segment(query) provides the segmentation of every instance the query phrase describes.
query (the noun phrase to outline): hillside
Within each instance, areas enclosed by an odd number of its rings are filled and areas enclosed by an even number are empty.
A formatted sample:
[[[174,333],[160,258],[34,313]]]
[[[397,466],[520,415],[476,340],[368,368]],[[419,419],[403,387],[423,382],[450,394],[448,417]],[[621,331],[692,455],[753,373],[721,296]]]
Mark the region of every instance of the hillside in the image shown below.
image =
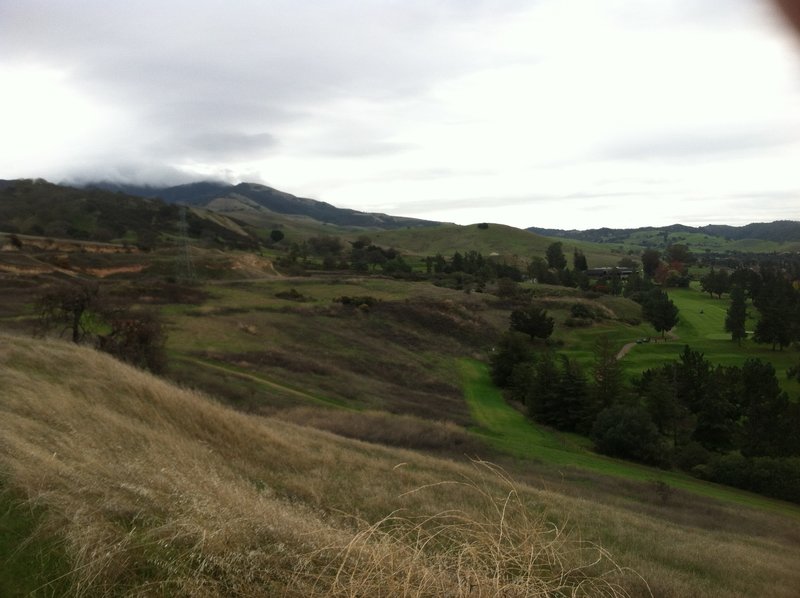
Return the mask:
[[[406,230],[383,231],[370,234],[373,242],[385,246],[392,246],[412,254],[421,255],[434,255],[438,253],[451,256],[456,250],[462,252],[475,250],[487,255],[495,253],[505,256],[519,258],[521,262],[526,263],[534,256],[543,257],[549,245],[558,239],[549,238],[514,227],[492,223],[486,228],[480,228],[476,225],[462,226],[451,224],[442,224],[434,227]],[[609,266],[616,265],[619,260],[626,255],[615,248],[587,241],[564,242],[564,251],[571,263],[572,249],[577,248],[584,252],[591,267]]]
[[[81,189],[49,183],[42,180],[5,181],[0,188],[0,232],[64,239],[100,242],[129,243],[144,249],[149,249],[166,241],[172,243],[179,231],[180,207],[155,199],[146,199],[98,189]],[[186,212],[186,231],[189,237],[202,240],[208,244],[252,249],[257,246],[257,237],[234,220],[203,209],[191,209]]]
[[[296,196],[262,185],[251,183],[242,183],[233,186],[219,182],[201,182],[171,187],[154,187],[130,186],[99,182],[86,185],[90,187],[121,191],[143,197],[158,197],[170,203],[176,203],[220,209],[226,212],[254,212],[265,211],[269,213],[307,217],[324,224],[329,224],[346,227],[389,229],[412,227],[434,226],[435,222],[376,213],[366,213],[355,210],[339,208],[325,202]]]
[[[518,483],[488,463],[445,460],[345,439],[281,421],[234,412],[197,393],[175,387],[93,351],[62,343],[1,335],[0,370],[4,384],[0,397],[0,481],[5,512],[0,525],[12,525],[7,514],[16,514],[14,537],[29,538],[20,551],[0,542],[0,587],[5,595],[25,595],[29,590],[80,595],[162,593],[172,595],[327,595],[388,596],[410,591],[419,596],[455,595],[549,596],[558,593],[580,596],[792,596],[800,580],[793,564],[800,556],[796,524],[781,517],[682,496],[660,506],[651,503],[646,485],[626,485],[627,499],[619,496],[619,484],[564,482],[542,470],[517,471]]]
[[[756,251],[760,252],[779,251],[796,251],[800,246],[800,221],[775,221],[770,223],[752,223],[744,226],[710,225],[695,227],[678,224],[662,227],[646,227],[626,229],[605,228],[584,230],[562,230],[531,227],[526,230],[545,236],[588,242],[626,246],[651,247],[663,249],[670,243],[687,243],[693,251]]]

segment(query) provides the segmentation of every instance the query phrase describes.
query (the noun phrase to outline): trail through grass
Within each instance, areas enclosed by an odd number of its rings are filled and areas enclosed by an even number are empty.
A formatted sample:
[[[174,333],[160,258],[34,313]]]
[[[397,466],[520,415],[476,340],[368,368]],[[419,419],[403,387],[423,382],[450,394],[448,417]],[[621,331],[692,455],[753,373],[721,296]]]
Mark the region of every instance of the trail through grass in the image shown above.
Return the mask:
[[[587,439],[574,435],[555,432],[532,422],[505,401],[499,389],[492,384],[486,365],[478,361],[465,358],[456,362],[463,378],[465,397],[477,426],[470,430],[496,449],[518,458],[538,461],[558,467],[577,467],[603,474],[641,481],[660,480],[674,487],[693,492],[697,494],[789,515],[800,520],[800,507],[749,493],[701,481],[684,474],[649,467],[607,457],[590,452]]]
[[[224,372],[224,373],[248,379],[270,389],[289,395],[304,402],[308,402],[348,409],[355,409],[347,406],[340,401],[333,399],[326,398],[311,394],[267,379],[262,375],[258,375],[242,371],[233,366],[224,366],[205,360],[183,356],[180,359],[184,361],[193,363],[199,366]]]

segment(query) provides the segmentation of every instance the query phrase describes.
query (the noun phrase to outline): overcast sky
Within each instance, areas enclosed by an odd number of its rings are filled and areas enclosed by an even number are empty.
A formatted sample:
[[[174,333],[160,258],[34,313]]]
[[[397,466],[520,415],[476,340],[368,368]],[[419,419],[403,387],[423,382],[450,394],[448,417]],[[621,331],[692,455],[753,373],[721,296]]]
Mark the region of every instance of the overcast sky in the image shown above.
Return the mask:
[[[41,177],[54,181],[109,180],[163,185],[207,179],[257,182],[343,207],[461,223],[498,222],[524,227],[582,228],[722,223],[800,219],[800,39],[791,35],[765,0],[486,0],[286,0],[220,1],[0,0],[0,178]]]

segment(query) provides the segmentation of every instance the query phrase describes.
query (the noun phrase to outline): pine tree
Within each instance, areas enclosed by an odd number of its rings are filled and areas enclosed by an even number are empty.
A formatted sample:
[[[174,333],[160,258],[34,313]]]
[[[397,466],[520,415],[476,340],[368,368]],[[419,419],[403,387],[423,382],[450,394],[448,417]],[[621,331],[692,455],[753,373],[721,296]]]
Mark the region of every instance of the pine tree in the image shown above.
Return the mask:
[[[741,339],[746,338],[745,323],[747,314],[744,289],[737,285],[731,289],[731,304],[727,311],[725,322],[725,330],[731,333],[731,339],[737,342],[741,346]]]

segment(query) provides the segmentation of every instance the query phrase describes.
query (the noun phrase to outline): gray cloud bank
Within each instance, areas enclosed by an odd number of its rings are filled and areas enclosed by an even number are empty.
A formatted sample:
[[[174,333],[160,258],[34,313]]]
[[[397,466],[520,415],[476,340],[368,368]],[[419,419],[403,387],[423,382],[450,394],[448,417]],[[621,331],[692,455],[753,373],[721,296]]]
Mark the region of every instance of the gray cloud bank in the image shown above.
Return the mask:
[[[783,41],[764,38],[765,2],[733,0],[725,8],[692,0],[636,0],[608,5],[591,0],[310,1],[284,0],[224,2],[219,0],[112,2],[97,0],[0,1],[0,76],[3,67],[51,69],[98,110],[82,115],[86,136],[56,156],[29,150],[27,162],[0,159],[0,177],[35,176],[77,181],[104,178],[122,182],[166,184],[209,178],[262,182],[357,210],[388,207],[400,215],[437,216],[444,220],[495,220],[517,225],[557,225],[555,213],[568,201],[573,215],[591,225],[608,213],[608,226],[637,210],[643,223],[651,216],[642,207],[670,202],[672,211],[656,215],[670,222],[699,217],[692,202],[713,200],[713,210],[741,204],[737,192],[756,199],[749,213],[761,220],[765,209],[800,218],[798,209],[770,198],[799,196],[800,178],[789,166],[800,145],[798,62],[787,65]],[[559,222],[566,229],[583,224]],[[753,34],[750,21],[762,23]]]

